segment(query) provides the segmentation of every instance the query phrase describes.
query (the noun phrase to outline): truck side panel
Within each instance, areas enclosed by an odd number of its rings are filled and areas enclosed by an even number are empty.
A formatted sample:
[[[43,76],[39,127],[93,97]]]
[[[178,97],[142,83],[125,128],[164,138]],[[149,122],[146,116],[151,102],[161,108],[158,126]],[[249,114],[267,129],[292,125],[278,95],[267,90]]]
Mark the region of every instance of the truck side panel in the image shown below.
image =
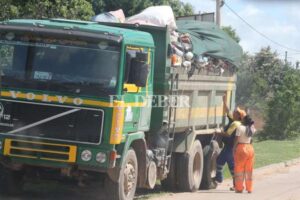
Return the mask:
[[[222,97],[224,93],[228,93],[228,102],[230,102],[229,106],[234,107],[234,96],[236,88],[235,83],[235,77],[209,76],[199,75],[195,75],[188,79],[187,80],[187,75],[183,74],[179,76],[179,95],[182,95],[181,100],[182,107],[177,108],[176,124],[176,128],[193,127],[196,129],[207,129],[211,128],[218,127],[224,123],[225,119],[223,110],[223,106]],[[185,105],[190,104],[187,106]]]

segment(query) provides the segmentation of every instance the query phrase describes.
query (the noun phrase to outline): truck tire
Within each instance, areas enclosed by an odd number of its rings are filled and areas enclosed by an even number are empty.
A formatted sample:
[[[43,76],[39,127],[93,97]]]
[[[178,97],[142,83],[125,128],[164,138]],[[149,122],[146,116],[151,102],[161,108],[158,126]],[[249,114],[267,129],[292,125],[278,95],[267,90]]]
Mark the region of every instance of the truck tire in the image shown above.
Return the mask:
[[[120,175],[118,180],[119,181],[115,182],[108,177],[106,177],[105,182],[105,188],[107,196],[109,200],[132,200],[134,197],[137,185],[138,168],[138,164],[136,154],[134,150],[133,149],[129,149],[127,153],[120,171]]]
[[[203,170],[203,153],[201,144],[199,140],[195,140],[191,148],[190,152],[178,155],[177,164],[177,171],[178,189],[182,191],[191,192],[198,190],[201,182]]]
[[[175,191],[177,188],[176,169],[175,171],[176,155],[177,157],[176,153],[173,153],[172,156],[171,160],[170,169],[169,173],[167,174],[167,178],[161,181],[161,184],[162,188],[168,191]]]
[[[200,187],[200,189],[215,189],[217,186],[216,182],[212,181],[215,176],[216,168],[216,164],[217,156],[218,156],[220,152],[220,148],[219,147],[218,142],[214,141],[213,140],[210,144],[205,146],[203,150],[204,158],[204,162],[203,175]]]
[[[23,176],[23,171],[13,171],[9,169],[6,168],[0,164],[0,192],[1,194],[10,195],[14,195],[21,194],[23,190],[23,183],[24,185]]]

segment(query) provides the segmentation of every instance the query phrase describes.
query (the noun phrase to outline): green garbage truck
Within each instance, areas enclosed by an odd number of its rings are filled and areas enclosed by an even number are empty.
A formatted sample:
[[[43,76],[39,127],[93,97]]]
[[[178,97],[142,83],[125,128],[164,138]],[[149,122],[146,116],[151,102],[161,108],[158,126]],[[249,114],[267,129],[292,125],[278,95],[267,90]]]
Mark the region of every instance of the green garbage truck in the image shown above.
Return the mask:
[[[216,59],[222,59],[228,68],[217,72],[210,69],[215,61],[207,60],[206,68],[192,66],[188,69],[180,66],[174,67],[172,63],[172,50],[168,28],[143,25],[112,23],[101,23],[58,19],[40,20],[30,20],[24,19],[0,22],[0,64],[1,70],[0,125],[0,192],[13,194],[21,192],[24,181],[32,177],[69,177],[84,183],[86,176],[99,177],[104,183],[107,199],[118,200],[134,199],[136,188],[153,188],[159,179],[164,188],[173,190],[196,191],[201,187],[207,189],[215,187],[212,180],[218,147],[213,141],[215,128],[222,126],[227,122],[223,112],[222,95],[227,92],[228,103],[231,108],[235,106],[236,77],[235,73],[241,54],[241,48],[215,26],[198,22],[181,22],[178,30],[189,34],[193,45],[193,52],[198,55],[203,55]],[[193,25],[198,28],[193,33]]]

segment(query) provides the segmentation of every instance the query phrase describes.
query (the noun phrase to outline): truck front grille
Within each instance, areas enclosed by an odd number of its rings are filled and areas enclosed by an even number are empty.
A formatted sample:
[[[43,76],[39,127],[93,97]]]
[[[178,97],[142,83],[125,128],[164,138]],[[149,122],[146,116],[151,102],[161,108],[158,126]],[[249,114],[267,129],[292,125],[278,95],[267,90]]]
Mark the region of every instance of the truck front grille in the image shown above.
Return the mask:
[[[74,163],[76,160],[76,155],[77,147],[72,145],[68,145],[48,143],[32,141],[17,140],[11,139],[5,139],[4,148],[4,155],[7,156],[26,158],[45,160],[63,162]]]

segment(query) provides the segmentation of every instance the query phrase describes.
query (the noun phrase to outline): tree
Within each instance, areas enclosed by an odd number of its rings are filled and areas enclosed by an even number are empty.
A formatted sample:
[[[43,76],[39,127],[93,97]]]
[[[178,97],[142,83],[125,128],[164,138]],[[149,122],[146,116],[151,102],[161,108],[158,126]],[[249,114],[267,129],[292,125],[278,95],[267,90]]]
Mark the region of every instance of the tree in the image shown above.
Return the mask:
[[[242,104],[248,107],[254,108],[258,108],[261,113],[264,113],[264,117],[266,120],[264,130],[258,135],[260,139],[289,139],[300,135],[300,71],[291,67],[291,66],[284,64],[278,57],[277,53],[272,51],[270,47],[265,47],[253,56],[244,53],[241,65],[239,68],[237,79],[237,89],[236,93],[237,97],[237,104]]]
[[[4,0],[3,6],[6,8],[4,13],[0,13],[1,20],[9,19],[14,18],[33,18],[37,19],[46,18],[59,18],[76,19],[89,20],[94,14],[92,6],[90,2],[85,0],[70,0],[66,1],[62,0],[28,0],[24,1],[20,0]],[[0,6],[3,3],[1,2]]]
[[[242,63],[238,71],[237,96],[237,101],[239,104],[243,104],[250,107],[254,107],[263,110],[268,106],[266,102],[272,98],[276,89],[280,86],[284,76],[285,72],[288,68],[284,66],[283,62],[279,59],[277,53],[271,51],[270,46],[262,49],[253,56],[246,54],[243,56]]]
[[[33,18],[37,19],[46,18],[61,18],[74,19],[89,20],[93,15],[113,10],[122,9],[127,17],[134,15],[140,12],[146,8],[150,6],[157,5],[170,5],[174,12],[175,16],[190,15],[194,13],[192,5],[188,3],[183,3],[179,0],[67,0],[69,1],[61,0],[0,0],[0,6],[2,10],[0,14],[0,21],[9,19],[18,18]]]
[[[227,33],[230,37],[238,43],[240,42],[240,38],[237,34],[235,29],[234,29],[230,26],[226,26],[222,27],[222,30]]]
[[[275,90],[273,98],[268,102],[268,108],[266,125],[264,130],[260,137],[264,139],[290,139],[300,135],[300,81],[300,74],[299,70],[289,68],[286,72],[280,86]]]
[[[285,73],[288,68],[285,67],[283,62],[279,59],[276,52],[272,52],[270,47],[265,47],[267,48],[262,48],[260,52],[255,55],[252,63],[251,64],[251,73],[253,74],[253,78],[252,97],[251,95],[252,101],[257,102],[267,101],[273,97],[275,91],[282,83],[283,77]]]
[[[105,4],[104,0],[89,0],[89,1],[91,4],[93,8],[94,13],[97,14],[105,12]]]
[[[236,99],[237,105],[243,105],[251,107],[251,98],[252,92],[253,76],[250,69],[252,68],[250,67],[253,59],[253,56],[249,55],[247,52],[243,54],[241,63],[238,69],[237,74],[237,80]]]
[[[22,17],[29,18],[57,18],[76,19],[89,20],[94,14],[92,7],[92,6],[88,1],[82,0],[71,0],[67,1],[61,0],[46,0],[42,1],[36,0],[31,0],[26,2],[23,8]]]
[[[0,21],[6,20],[11,18],[15,18],[19,15],[19,11],[17,6],[14,5],[12,0],[1,0],[0,3],[1,12],[0,13]]]

